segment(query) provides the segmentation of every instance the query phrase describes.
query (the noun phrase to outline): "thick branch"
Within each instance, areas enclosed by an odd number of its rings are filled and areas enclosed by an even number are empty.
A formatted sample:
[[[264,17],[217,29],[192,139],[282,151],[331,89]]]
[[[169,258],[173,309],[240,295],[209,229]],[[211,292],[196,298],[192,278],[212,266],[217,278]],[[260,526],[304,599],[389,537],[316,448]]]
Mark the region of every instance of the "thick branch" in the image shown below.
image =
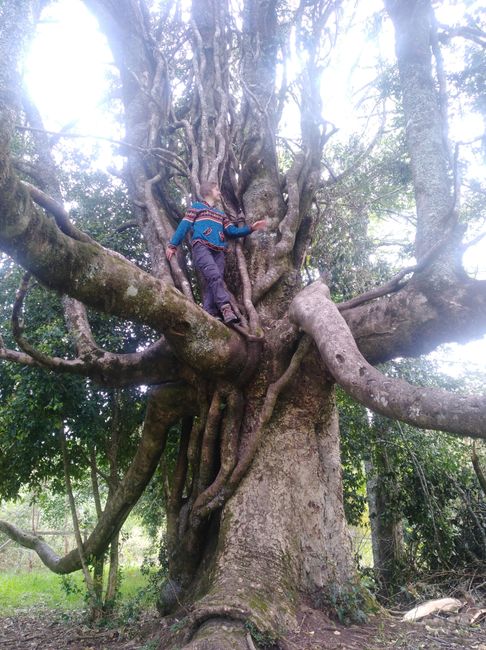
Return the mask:
[[[388,378],[370,365],[361,354],[346,323],[329,297],[329,291],[324,284],[317,282],[304,289],[293,301],[290,312],[292,320],[314,338],[322,358],[336,381],[355,399],[374,411],[391,418],[398,419],[421,428],[442,430],[461,435],[485,438],[484,423],[486,419],[486,398],[478,396],[463,396],[440,390],[413,386],[402,380]]]
[[[415,357],[432,351],[440,344],[448,342],[464,342],[482,336],[486,330],[486,282],[466,279],[439,291],[422,278],[414,276],[403,289],[389,296],[377,300],[372,303],[345,310],[343,314],[361,352],[370,363],[384,362],[398,356]]]
[[[433,12],[430,1],[418,0],[385,0],[385,5],[395,27],[397,60],[399,68],[408,147],[410,153],[412,174],[417,207],[417,221],[416,256],[418,261],[450,227],[453,214],[453,202],[448,153],[444,140],[445,127],[435,80],[432,73],[430,34]],[[445,265],[439,270],[445,275],[451,270]]]
[[[202,372],[209,371],[213,373],[240,372],[245,362],[245,346],[236,333],[223,326],[185,298],[174,288],[157,280],[126,260],[94,243],[75,241],[61,232],[53,222],[38,211],[32,203],[28,193],[15,176],[10,160],[10,146],[18,105],[18,94],[15,54],[20,54],[14,50],[5,51],[5,56],[0,59],[0,81],[8,91],[0,95],[0,248],[9,254],[47,286],[77,299],[94,309],[144,323],[166,334],[166,338],[179,357]],[[16,35],[15,21],[20,18],[13,11],[10,27]],[[206,345],[200,345],[203,338]]]
[[[215,372],[232,366],[240,371],[245,362],[245,349],[237,335],[223,326],[185,298],[176,289],[161,282],[141,270],[133,264],[96,244],[76,241],[63,234],[48,218],[37,212],[26,193],[13,175],[9,163],[0,162],[0,246],[48,287],[69,295],[98,310],[125,318],[142,322],[166,333],[166,337],[181,358],[192,364],[196,364],[200,370],[210,369]],[[205,346],[199,345],[202,337],[207,341]]]
[[[207,516],[216,509],[220,508],[233,493],[248,470],[260,445],[265,428],[272,416],[278,397],[294,377],[310,347],[311,341],[309,337],[304,336],[300,341],[288,367],[279,379],[272,383],[268,388],[262,408],[254,427],[247,439],[242,443],[238,452],[238,460],[229,477],[219,491],[213,496],[214,489],[210,487],[207,494],[202,496],[198,511],[194,514],[194,518]],[[211,501],[207,500],[207,496],[211,496]]]
[[[478,27],[463,26],[451,27],[440,23],[439,26],[444,32],[439,35],[439,39],[443,41],[447,41],[451,38],[456,37],[460,37],[474,42],[479,45],[484,49],[486,49],[486,32]]]

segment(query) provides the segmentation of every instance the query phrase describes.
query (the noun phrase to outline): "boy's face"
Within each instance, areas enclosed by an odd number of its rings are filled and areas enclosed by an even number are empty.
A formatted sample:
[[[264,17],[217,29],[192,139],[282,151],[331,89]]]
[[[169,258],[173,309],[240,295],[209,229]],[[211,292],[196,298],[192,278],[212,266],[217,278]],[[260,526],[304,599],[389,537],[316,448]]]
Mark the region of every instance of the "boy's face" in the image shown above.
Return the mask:
[[[211,192],[210,197],[215,201],[219,200],[221,194],[220,189],[218,186],[214,186],[211,190]]]

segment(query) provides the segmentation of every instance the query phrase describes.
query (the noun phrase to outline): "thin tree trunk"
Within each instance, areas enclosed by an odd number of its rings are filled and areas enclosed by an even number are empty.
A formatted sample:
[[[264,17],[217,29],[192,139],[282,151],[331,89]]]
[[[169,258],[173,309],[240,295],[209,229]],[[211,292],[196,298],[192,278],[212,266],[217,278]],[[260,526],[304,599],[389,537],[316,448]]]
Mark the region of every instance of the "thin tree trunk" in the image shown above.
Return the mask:
[[[62,426],[59,432],[59,437],[63,461],[66,490],[69,502],[77,548],[80,558],[85,582],[89,597],[92,617],[95,621],[100,615],[100,601],[97,600],[95,582],[91,576],[84,551],[81,534],[72,487],[67,449],[64,429]]]
[[[109,570],[107,582],[107,587],[105,595],[105,609],[112,609],[115,602],[118,590],[118,580],[119,558],[119,532],[112,539],[110,547]]]
[[[404,549],[403,526],[402,520],[393,513],[390,502],[390,484],[385,485],[382,476],[384,465],[377,466],[369,459],[365,464],[367,479],[367,495],[369,510],[374,568],[380,585],[381,590],[384,594],[389,593],[404,558]],[[386,452],[382,452],[381,457],[387,464]]]
[[[473,444],[471,456],[471,460],[475,473],[484,495],[486,496],[486,477],[481,466],[479,458],[476,451],[476,442],[473,440]]]

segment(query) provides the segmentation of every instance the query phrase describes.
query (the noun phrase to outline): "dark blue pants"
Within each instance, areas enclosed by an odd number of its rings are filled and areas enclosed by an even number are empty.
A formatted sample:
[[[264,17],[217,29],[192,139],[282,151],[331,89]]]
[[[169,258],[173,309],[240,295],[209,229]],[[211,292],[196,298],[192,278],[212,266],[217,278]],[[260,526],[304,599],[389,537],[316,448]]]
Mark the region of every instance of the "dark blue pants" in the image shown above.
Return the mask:
[[[193,261],[195,266],[201,274],[204,286],[202,287],[203,299],[203,308],[209,313],[215,316],[219,315],[219,310],[223,304],[229,304],[230,300],[229,296],[224,284],[225,252],[213,250],[201,243],[195,243],[193,247]]]

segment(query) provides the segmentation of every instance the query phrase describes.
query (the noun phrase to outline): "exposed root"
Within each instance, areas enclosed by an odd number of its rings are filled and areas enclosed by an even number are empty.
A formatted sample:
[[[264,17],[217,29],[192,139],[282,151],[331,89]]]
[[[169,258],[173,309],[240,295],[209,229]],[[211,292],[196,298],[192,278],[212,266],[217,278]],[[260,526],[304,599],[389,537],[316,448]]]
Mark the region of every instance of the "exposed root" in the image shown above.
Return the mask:
[[[246,622],[250,618],[251,614],[249,610],[242,608],[227,606],[205,606],[194,611],[186,618],[187,624],[184,629],[183,643],[186,644],[192,639],[197,630],[204,623],[212,619],[228,619],[234,621]]]

